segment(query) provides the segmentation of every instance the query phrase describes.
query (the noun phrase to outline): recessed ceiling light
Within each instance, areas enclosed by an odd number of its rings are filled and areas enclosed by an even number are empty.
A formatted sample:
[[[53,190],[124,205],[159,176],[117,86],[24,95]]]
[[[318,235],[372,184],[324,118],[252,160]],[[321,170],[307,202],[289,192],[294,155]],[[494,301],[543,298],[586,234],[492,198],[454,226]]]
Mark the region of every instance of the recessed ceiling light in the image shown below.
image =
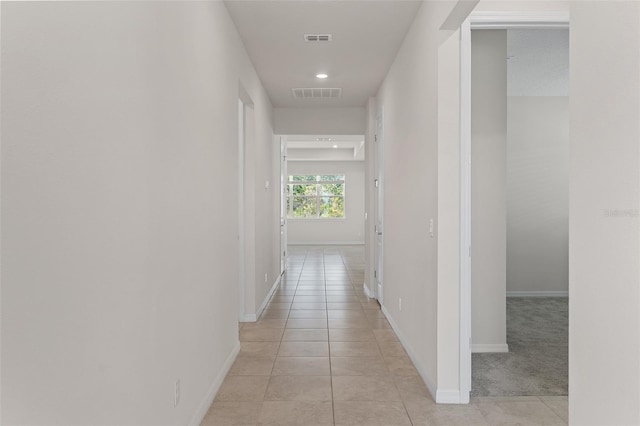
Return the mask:
[[[338,145],[333,145],[333,148],[338,148]]]
[[[328,78],[328,75],[325,73],[320,73],[316,75],[316,78],[320,79],[324,79]]]

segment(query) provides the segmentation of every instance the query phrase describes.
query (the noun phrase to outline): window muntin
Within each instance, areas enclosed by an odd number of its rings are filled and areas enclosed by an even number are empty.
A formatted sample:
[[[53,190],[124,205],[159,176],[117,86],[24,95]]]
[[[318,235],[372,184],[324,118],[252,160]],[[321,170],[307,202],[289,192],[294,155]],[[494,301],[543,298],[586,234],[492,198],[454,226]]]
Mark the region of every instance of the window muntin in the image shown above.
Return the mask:
[[[337,219],[345,217],[345,175],[289,175],[286,192],[287,200],[287,216],[290,218],[301,219]]]

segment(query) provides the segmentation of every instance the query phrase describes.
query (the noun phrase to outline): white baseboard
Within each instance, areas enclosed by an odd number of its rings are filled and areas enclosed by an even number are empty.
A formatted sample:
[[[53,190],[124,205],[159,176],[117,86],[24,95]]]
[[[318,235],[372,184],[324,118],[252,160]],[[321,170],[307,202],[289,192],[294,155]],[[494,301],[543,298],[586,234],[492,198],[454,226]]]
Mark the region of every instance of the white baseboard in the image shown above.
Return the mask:
[[[563,298],[569,297],[568,291],[507,291],[506,294],[507,297],[565,297]]]
[[[197,409],[189,422],[189,426],[199,426],[205,416],[224,380],[240,351],[240,342],[238,341],[225,361],[220,372],[216,377],[206,393],[204,398],[199,405]]]
[[[381,307],[383,313],[387,319],[397,336],[410,358],[414,365],[427,387],[433,399],[437,402],[437,390],[436,388],[427,375],[424,369],[420,363],[415,355],[415,353],[402,334],[399,329],[397,325],[385,307],[386,306]]]
[[[472,353],[505,353],[509,352],[508,344],[472,344],[471,349]]]
[[[282,275],[281,273],[276,279],[261,305],[256,314],[256,319],[254,319],[254,323],[259,318],[266,307],[267,305],[281,281]]]
[[[256,314],[247,314],[242,318],[241,322],[255,322],[257,321],[257,317]]]
[[[367,283],[363,283],[364,294],[370,299],[374,297],[372,295],[371,293],[366,284]]]
[[[280,283],[282,274],[277,277],[277,278],[266,296],[263,302],[258,310],[255,314],[245,314],[241,321],[242,322],[256,322],[266,307],[273,294],[277,288]]]
[[[440,404],[461,404],[460,394],[460,390],[437,390],[436,395],[436,402]]]

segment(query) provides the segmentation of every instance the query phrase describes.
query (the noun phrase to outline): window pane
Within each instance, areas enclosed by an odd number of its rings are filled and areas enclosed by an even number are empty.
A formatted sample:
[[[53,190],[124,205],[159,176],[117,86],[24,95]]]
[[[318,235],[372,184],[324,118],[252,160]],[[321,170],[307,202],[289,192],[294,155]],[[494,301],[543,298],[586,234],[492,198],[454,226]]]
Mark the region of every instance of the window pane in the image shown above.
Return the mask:
[[[293,195],[296,196],[315,196],[316,194],[316,184],[293,184],[292,187]]]
[[[344,175],[324,175],[320,176],[320,178],[321,181],[344,181]]]
[[[344,217],[344,197],[321,197],[320,202],[320,217],[325,218],[340,218]]]
[[[303,176],[297,175],[291,176],[290,174],[289,179],[289,181],[300,182],[316,182],[316,176]]]
[[[344,194],[344,184],[340,183],[336,183],[338,184],[326,184],[320,185],[321,189],[320,190],[320,195],[329,196],[343,196]]]
[[[293,217],[299,218],[303,218],[316,217],[316,197],[305,197],[295,196],[293,199]]]

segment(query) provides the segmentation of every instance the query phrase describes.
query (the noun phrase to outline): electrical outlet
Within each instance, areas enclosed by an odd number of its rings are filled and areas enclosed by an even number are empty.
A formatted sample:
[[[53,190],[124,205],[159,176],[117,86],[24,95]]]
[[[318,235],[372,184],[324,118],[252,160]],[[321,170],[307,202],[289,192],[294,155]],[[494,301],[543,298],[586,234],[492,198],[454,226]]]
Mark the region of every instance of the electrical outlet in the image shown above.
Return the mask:
[[[431,237],[433,238],[434,236],[434,220],[432,219],[430,219],[429,224],[429,232]]]
[[[180,379],[179,379],[175,382],[174,393],[174,407],[177,407],[180,401]]]
[[[399,310],[402,311],[402,298],[399,298],[399,302],[398,300],[399,306]]]
[[[266,285],[268,282],[268,273],[265,273],[264,277],[264,281]]]

